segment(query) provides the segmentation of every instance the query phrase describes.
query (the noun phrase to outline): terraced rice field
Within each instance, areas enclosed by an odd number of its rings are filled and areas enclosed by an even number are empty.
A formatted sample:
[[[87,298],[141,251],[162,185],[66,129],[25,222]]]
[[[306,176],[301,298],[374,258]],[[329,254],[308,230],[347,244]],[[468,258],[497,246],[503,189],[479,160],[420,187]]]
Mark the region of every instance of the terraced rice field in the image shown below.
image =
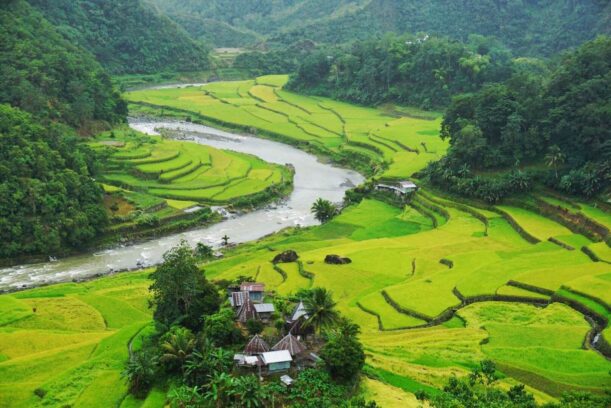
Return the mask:
[[[180,209],[188,208],[190,203],[227,204],[241,198],[254,195],[290,182],[291,178],[290,172],[281,166],[269,164],[255,157],[235,152],[219,150],[211,147],[194,143],[174,141],[158,137],[150,137],[131,131],[124,131],[117,137],[114,131],[112,140],[109,134],[102,134],[91,146],[108,151],[109,157],[102,179],[107,185],[150,196],[167,200],[170,206]]]
[[[610,386],[611,363],[584,341],[592,326],[576,308],[587,309],[606,320],[611,316],[611,257],[608,243],[575,231],[575,226],[527,208],[539,197],[523,197],[524,203],[484,208],[441,195],[424,185],[412,206],[398,208],[370,198],[348,208],[330,222],[313,228],[289,230],[228,251],[224,259],[205,264],[206,275],[212,280],[251,276],[279,295],[289,295],[304,287],[323,286],[331,290],[341,312],[359,324],[368,359],[363,389],[384,407],[418,406],[413,393],[421,389],[433,392],[443,386],[451,375],[464,376],[484,359],[494,359],[503,374],[501,388],[524,382],[539,402],[552,401],[567,389],[601,393]],[[37,388],[52,394],[56,405],[89,406],[94,392],[108,406],[164,406],[164,390],[154,390],[144,402],[125,397],[125,386],[119,376],[127,354],[127,343],[151,322],[147,308],[147,272],[100,279],[89,283],[59,285],[0,296],[0,406],[10,401],[20,406],[36,406],[50,403],[32,394]],[[390,163],[384,175],[402,179],[444,153],[447,146],[435,136],[440,121],[391,116],[387,109],[367,109],[319,98],[296,95],[282,90],[286,76],[270,76],[251,81],[211,84],[204,87],[134,92],[128,95],[129,100],[175,109],[174,114],[196,113],[203,118],[306,143],[332,155],[354,151],[376,161]],[[203,188],[202,181],[242,176],[251,189],[273,169],[255,166],[250,158],[206,148],[192,150],[158,139],[151,143],[117,145],[112,160],[117,166],[111,190],[124,183],[178,208],[199,200],[229,199],[232,189]],[[608,240],[609,212],[594,203],[576,203],[545,196],[544,200],[602,226]],[[270,262],[277,253],[289,249],[297,251],[300,263],[280,264],[276,269]],[[329,253],[351,258],[350,265],[328,265],[323,261]],[[180,196],[177,202],[166,190],[190,192],[187,186],[202,190],[201,196]],[[435,224],[422,208],[440,207],[445,215],[434,213]],[[185,175],[176,174],[193,166],[194,161],[201,166]],[[610,328],[603,330],[604,339],[611,341]]]
[[[282,75],[260,77],[255,80],[211,83],[201,87],[137,91],[126,94],[126,99],[139,106],[134,106],[134,110],[152,107],[162,108],[165,115],[174,114],[179,116],[194,115],[195,119],[258,133],[307,146],[311,149],[334,157],[358,161],[367,166],[371,162],[388,165],[383,177],[391,179],[401,179],[409,176],[433,160],[440,158],[447,150],[447,143],[437,137],[440,121],[439,116],[424,115],[418,116],[411,112],[396,110],[389,114],[387,110],[361,107],[324,98],[299,95],[281,89],[289,77]]]

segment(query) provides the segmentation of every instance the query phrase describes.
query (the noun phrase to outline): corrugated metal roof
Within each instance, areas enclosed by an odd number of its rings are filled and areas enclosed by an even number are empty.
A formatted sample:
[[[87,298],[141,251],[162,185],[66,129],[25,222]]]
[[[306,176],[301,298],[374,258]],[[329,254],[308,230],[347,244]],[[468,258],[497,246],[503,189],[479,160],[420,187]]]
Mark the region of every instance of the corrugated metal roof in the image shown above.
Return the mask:
[[[245,300],[249,298],[249,293],[246,291],[241,291],[239,292],[235,292],[231,293],[230,302],[233,307],[238,307],[242,306]]]
[[[257,312],[260,313],[273,313],[275,310],[274,305],[270,303],[264,303],[262,304],[255,304],[254,306]]]
[[[286,350],[282,350],[278,351],[274,351],[263,353],[261,356],[263,362],[267,365],[275,363],[288,362],[292,362],[292,358],[290,353]]]
[[[297,320],[303,316],[307,317],[307,313],[303,303],[301,300],[295,309],[291,319],[293,322]]]
[[[242,291],[255,292],[263,292],[265,289],[265,284],[262,283],[244,282],[240,285],[240,290]]]

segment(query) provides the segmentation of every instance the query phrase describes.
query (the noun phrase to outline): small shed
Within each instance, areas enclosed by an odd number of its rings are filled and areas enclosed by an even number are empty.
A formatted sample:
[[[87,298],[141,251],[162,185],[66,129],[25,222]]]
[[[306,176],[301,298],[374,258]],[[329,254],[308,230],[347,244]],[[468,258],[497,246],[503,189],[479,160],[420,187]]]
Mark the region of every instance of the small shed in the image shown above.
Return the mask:
[[[249,293],[250,299],[255,302],[261,302],[264,296],[265,286],[263,283],[243,282],[240,286],[240,291],[244,291]]]
[[[294,357],[301,354],[305,352],[306,350],[305,346],[293,335],[290,333],[280,340],[277,344],[272,347],[272,350],[277,351],[284,350],[289,351],[290,355]]]
[[[251,299],[247,298],[239,309],[237,313],[237,320],[242,323],[246,323],[249,320],[258,320],[259,318],[258,314]]]
[[[413,182],[408,180],[404,180],[399,182],[395,184],[388,184],[380,183],[376,184],[375,189],[381,191],[388,191],[400,196],[410,195],[411,194],[418,190],[418,186]]]
[[[261,320],[265,320],[266,321],[270,319],[272,315],[275,311],[275,308],[273,304],[269,303],[263,303],[259,304],[254,304],[254,306]]]
[[[246,346],[244,350],[244,355],[255,355],[264,353],[270,351],[269,347],[262,337],[258,335],[253,336]]]
[[[272,351],[261,354],[261,359],[263,363],[267,368],[269,373],[272,373],[289,370],[293,360],[290,353],[286,350],[281,350],[279,351]]]

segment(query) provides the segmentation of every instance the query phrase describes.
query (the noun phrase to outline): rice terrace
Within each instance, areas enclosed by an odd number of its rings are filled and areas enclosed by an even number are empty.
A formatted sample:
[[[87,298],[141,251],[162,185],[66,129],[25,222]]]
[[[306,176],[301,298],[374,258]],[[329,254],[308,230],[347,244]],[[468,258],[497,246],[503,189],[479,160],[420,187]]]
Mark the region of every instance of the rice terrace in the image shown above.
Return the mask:
[[[557,5],[460,5],[445,0],[424,5],[409,1],[286,2],[138,0],[48,5],[32,0],[11,0],[0,8],[1,29],[9,44],[0,53],[0,76],[8,91],[0,96],[0,238],[0,407],[111,407],[484,408],[602,408],[611,406],[611,136],[609,128],[611,41],[604,26],[611,9],[595,2]]]

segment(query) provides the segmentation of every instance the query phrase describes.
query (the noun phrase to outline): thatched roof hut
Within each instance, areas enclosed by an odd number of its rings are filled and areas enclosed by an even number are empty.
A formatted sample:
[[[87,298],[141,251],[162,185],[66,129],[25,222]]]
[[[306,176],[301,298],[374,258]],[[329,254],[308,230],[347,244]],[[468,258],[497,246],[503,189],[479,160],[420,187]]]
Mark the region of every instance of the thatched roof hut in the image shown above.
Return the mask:
[[[272,350],[276,351],[285,350],[289,352],[293,356],[298,355],[306,351],[305,347],[296,337],[289,333],[289,334],[280,340],[277,344],[272,347]]]
[[[259,317],[253,302],[250,298],[244,299],[244,301],[237,314],[237,320],[242,323],[246,323],[249,320],[258,320]]]
[[[244,354],[252,355],[259,354],[270,351],[269,347],[262,337],[257,334],[252,338],[246,346],[244,350]]]

